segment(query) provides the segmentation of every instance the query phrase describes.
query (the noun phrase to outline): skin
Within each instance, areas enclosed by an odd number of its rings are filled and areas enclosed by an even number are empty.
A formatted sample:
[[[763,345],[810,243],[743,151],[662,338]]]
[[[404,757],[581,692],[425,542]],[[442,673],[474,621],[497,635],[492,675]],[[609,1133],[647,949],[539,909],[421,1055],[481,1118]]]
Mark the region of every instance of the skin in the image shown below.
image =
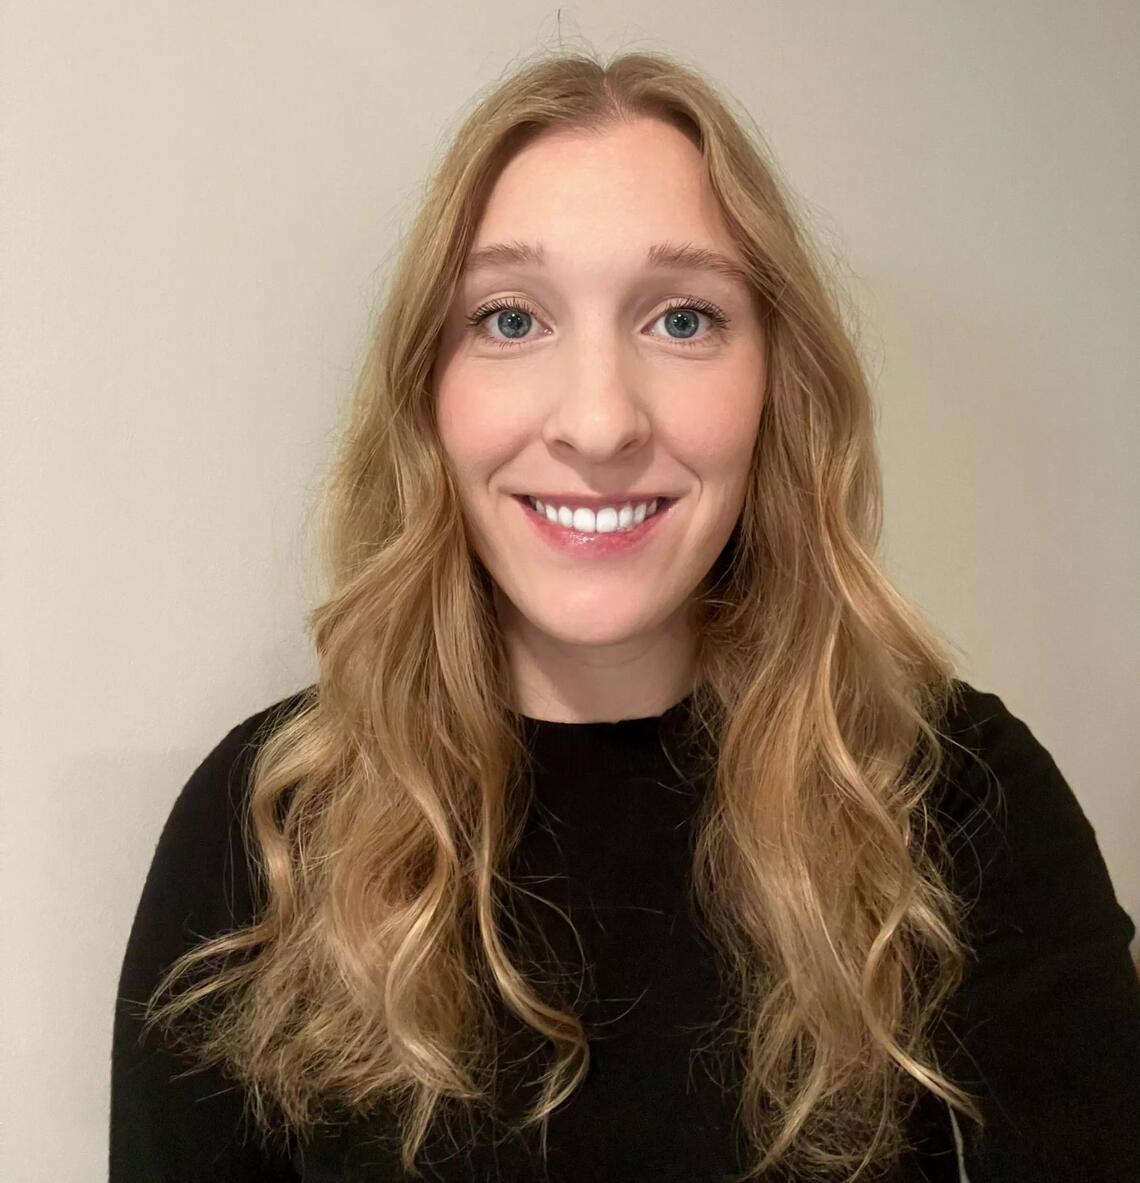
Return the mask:
[[[710,248],[742,263],[708,181],[699,151],[684,135],[664,122],[643,118],[594,133],[562,129],[545,132],[509,162],[491,192],[471,249],[504,242],[542,243],[546,261],[465,270],[447,317],[433,373],[438,431],[457,485],[470,543],[490,573],[507,648],[515,710],[534,718],[563,722],[609,721],[660,714],[693,689],[695,642],[686,611],[739,518],[764,397],[767,350],[747,286],[709,271],[648,266],[648,247],[664,242]],[[605,557],[564,554],[545,543],[513,495],[545,491],[606,495],[630,490],[667,492],[680,498],[638,551]],[[720,334],[712,318],[698,310],[678,321],[668,307],[693,296],[713,303],[730,321]],[[475,329],[466,322],[488,299],[521,300],[524,315],[496,309]]]

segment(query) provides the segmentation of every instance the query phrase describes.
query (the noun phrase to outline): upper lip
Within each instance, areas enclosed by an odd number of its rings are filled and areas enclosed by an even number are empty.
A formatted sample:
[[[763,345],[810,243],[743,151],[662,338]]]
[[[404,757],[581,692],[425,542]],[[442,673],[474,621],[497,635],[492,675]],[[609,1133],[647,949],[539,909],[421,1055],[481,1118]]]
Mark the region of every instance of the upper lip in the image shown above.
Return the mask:
[[[648,503],[654,500],[674,500],[668,494],[649,492],[645,493],[635,492],[607,495],[529,492],[517,495],[532,497],[546,504],[571,508],[589,508],[595,510],[606,507],[620,507],[628,503],[633,504]]]

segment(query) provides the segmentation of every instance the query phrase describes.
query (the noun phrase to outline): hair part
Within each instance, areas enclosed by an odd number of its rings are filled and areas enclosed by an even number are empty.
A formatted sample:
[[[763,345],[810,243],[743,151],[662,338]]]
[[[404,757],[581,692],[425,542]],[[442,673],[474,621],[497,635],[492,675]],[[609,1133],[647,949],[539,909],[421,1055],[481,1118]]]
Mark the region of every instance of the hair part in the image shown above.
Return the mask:
[[[693,866],[693,892],[731,991],[715,1040],[736,1064],[739,1121],[752,1151],[746,1180],[779,1163],[800,1179],[855,1178],[903,1150],[905,1119],[922,1088],[982,1123],[974,1100],[937,1071],[933,1026],[963,971],[962,905],[949,887],[930,799],[944,766],[938,725],[952,697],[953,666],[944,644],[891,586],[876,561],[881,525],[881,489],[868,382],[833,292],[760,141],[697,70],[658,54],[633,52],[604,63],[591,53],[557,53],[526,64],[484,96],[460,127],[429,186],[380,312],[324,496],[323,555],[329,590],[309,619],[320,675],[303,708],[262,736],[250,776],[245,840],[260,872],[258,915],[248,927],[212,938],[178,959],[152,996],[148,1022],[242,1082],[259,1129],[308,1136],[325,1121],[384,1108],[398,1118],[403,1166],[410,1171],[434,1121],[448,1112],[494,1112],[497,1008],[506,1008],[550,1053],[537,1099],[517,1128],[540,1125],[545,1153],[548,1115],[583,1082],[591,1054],[581,1019],[509,948],[506,899],[522,889],[504,873],[529,807],[528,753],[512,718],[506,660],[488,573],[472,553],[435,425],[431,373],[442,325],[487,198],[504,164],[547,128],[602,131],[616,120],[661,118],[691,137],[750,275],[770,357],[766,397],[740,521],[691,607],[700,642],[691,738],[710,755]]]

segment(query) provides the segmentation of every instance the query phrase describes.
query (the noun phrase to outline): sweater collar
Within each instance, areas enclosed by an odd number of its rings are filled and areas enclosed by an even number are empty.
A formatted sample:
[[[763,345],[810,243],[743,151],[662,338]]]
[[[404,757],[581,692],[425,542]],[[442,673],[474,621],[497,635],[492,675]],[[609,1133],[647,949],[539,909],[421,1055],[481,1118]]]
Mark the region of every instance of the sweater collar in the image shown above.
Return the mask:
[[[539,768],[548,776],[565,779],[642,773],[659,765],[669,767],[671,753],[676,760],[676,748],[690,717],[694,697],[691,693],[660,714],[628,718],[614,721],[566,722],[537,719],[526,715],[516,715],[523,737]]]

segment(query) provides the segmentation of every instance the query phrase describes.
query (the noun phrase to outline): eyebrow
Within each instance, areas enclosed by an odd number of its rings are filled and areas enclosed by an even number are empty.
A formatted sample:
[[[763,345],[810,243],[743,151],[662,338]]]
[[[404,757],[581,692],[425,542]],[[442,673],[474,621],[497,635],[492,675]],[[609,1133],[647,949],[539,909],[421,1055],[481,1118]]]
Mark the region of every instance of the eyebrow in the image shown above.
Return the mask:
[[[657,243],[648,248],[645,265],[654,268],[705,271],[720,275],[747,288],[752,288],[752,278],[743,266],[722,253],[712,249],[689,244]],[[524,265],[545,266],[546,260],[543,245],[517,242],[496,243],[471,252],[468,256],[464,268],[465,273],[495,266]]]

